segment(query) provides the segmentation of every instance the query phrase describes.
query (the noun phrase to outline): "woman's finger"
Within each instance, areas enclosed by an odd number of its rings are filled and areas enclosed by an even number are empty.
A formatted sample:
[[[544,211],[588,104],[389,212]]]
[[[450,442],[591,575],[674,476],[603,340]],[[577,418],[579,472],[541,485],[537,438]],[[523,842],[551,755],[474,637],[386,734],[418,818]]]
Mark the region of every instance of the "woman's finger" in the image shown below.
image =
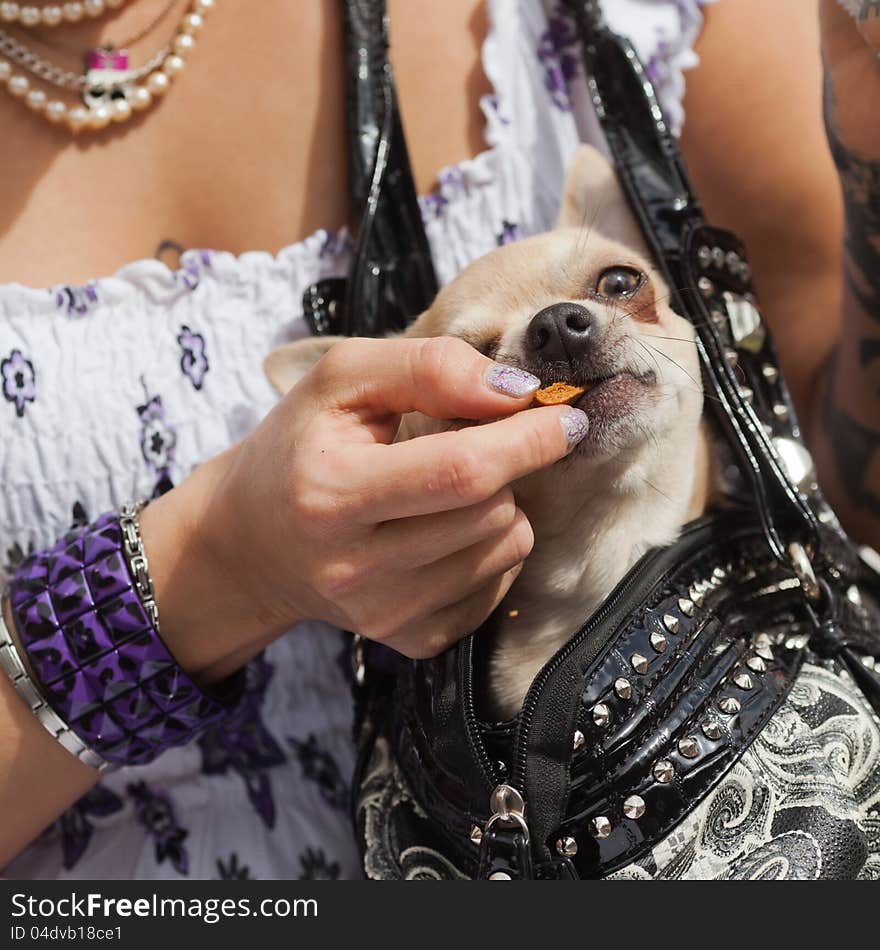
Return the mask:
[[[523,562],[533,548],[534,536],[527,517],[518,509],[511,526],[496,537],[479,542],[467,549],[448,556],[442,560],[419,569],[408,576],[401,575],[401,584],[410,594],[405,608],[414,616],[425,616],[461,601]]]
[[[491,581],[482,588],[455,604],[442,609],[431,616],[383,642],[411,659],[424,659],[436,656],[479,628],[502,601],[523,568],[519,565]]]
[[[396,432],[396,417],[415,410],[438,419],[484,419],[501,417],[522,408],[530,402],[541,381],[525,371],[491,361],[461,339],[447,336],[421,339],[350,339],[337,344],[322,358],[309,375],[308,389],[327,408],[348,411],[373,424],[383,420],[387,430],[379,437],[390,443]]]
[[[430,564],[507,530],[513,522],[517,511],[512,489],[504,488],[486,501],[456,510],[386,522],[378,526],[371,542],[371,557],[390,570],[415,568]]]
[[[588,433],[587,415],[574,407],[539,407],[479,426],[423,436],[393,445],[362,445],[349,447],[337,482],[361,514],[359,520],[366,524],[431,514],[474,505],[489,499],[504,487],[524,476],[554,463],[565,456]]]

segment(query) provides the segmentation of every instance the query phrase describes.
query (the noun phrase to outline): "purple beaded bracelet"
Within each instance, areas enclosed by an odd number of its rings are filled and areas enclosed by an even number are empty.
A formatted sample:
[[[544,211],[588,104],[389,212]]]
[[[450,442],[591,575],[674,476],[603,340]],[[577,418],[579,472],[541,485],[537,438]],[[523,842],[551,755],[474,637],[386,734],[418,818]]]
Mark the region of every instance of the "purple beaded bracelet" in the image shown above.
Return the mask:
[[[241,692],[243,676],[236,676],[210,694],[202,691],[176,663],[158,633],[137,592],[126,555],[119,514],[107,513],[90,525],[71,531],[52,548],[32,554],[19,566],[9,588],[10,601],[20,640],[44,698],[77,736],[104,759],[116,765],[145,764],[172,746],[184,745],[208,725],[218,720],[233,706]]]

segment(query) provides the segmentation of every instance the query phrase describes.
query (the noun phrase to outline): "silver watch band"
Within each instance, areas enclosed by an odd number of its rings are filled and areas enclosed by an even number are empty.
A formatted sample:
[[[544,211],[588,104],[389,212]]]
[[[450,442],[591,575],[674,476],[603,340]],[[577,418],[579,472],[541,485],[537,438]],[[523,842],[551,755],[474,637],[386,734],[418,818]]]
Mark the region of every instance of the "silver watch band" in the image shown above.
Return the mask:
[[[7,676],[15,689],[44,728],[69,752],[85,764],[100,771],[104,772],[114,768],[113,764],[108,762],[88,747],[82,741],[45,701],[28,673],[5,621],[4,612],[6,597],[0,598],[0,667]]]

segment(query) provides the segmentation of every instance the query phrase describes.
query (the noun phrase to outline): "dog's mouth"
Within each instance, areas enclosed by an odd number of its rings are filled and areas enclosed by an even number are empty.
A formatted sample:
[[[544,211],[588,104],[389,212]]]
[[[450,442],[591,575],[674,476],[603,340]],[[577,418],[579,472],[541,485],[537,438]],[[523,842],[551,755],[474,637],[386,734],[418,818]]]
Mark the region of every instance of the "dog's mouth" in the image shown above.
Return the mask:
[[[570,384],[586,390],[570,404],[584,411],[589,418],[589,431],[587,436],[579,445],[575,453],[589,455],[613,453],[629,443],[630,438],[637,437],[650,426],[649,415],[651,405],[649,395],[656,389],[657,377],[654,371],[639,373],[628,370]]]
[[[584,391],[570,403],[588,413],[594,408],[604,405],[615,398],[619,398],[629,403],[632,397],[642,389],[653,387],[656,383],[656,373],[652,370],[641,373],[636,373],[627,369],[616,373],[585,379],[560,380],[563,384]]]

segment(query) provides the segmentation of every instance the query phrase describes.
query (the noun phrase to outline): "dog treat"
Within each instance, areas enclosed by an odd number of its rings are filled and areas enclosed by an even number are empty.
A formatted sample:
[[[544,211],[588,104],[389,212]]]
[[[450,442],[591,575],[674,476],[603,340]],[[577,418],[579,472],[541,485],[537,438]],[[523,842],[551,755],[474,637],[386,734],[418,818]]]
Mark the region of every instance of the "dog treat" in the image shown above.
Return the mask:
[[[538,390],[533,397],[536,405],[543,406],[570,404],[587,391],[586,387],[573,386],[565,383],[555,383],[547,387]]]

